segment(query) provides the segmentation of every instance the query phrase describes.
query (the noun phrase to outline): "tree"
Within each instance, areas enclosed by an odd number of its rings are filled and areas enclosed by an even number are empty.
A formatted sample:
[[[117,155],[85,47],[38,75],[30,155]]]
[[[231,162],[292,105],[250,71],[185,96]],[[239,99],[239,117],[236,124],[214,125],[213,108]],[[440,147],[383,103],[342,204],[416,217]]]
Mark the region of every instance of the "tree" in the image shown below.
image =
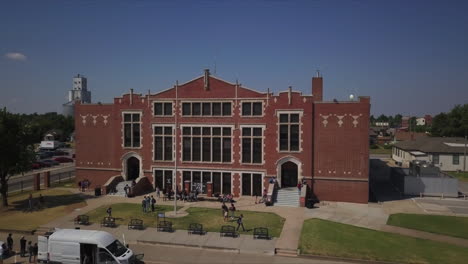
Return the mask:
[[[20,115],[9,113],[5,108],[0,111],[0,192],[2,196],[3,206],[8,207],[8,180],[12,175],[24,172],[29,170],[34,159],[33,144],[33,140],[31,136],[31,129]]]
[[[441,113],[437,115],[433,118],[432,124],[431,131],[432,136],[449,137],[464,137],[468,131],[468,103],[463,105],[457,105],[448,113]]]

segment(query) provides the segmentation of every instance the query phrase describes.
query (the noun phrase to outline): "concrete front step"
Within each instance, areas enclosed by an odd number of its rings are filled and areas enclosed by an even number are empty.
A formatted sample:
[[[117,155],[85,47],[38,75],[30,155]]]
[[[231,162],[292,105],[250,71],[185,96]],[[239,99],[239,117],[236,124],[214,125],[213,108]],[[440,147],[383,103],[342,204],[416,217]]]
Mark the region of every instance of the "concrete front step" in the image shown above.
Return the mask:
[[[280,248],[276,248],[275,250],[275,254],[279,256],[297,257],[298,255],[297,249],[290,249]]]

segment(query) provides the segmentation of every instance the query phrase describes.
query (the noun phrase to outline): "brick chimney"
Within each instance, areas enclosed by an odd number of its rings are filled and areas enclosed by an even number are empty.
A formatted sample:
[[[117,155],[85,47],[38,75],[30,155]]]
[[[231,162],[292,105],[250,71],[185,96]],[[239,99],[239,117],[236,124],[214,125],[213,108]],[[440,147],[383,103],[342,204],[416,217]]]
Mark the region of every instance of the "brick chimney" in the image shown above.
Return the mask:
[[[209,88],[209,76],[210,74],[209,69],[205,69],[204,72],[204,90],[209,90],[210,86]]]
[[[318,70],[317,72],[317,76],[313,77],[312,80],[312,89],[313,101],[322,101],[323,99],[323,79]]]

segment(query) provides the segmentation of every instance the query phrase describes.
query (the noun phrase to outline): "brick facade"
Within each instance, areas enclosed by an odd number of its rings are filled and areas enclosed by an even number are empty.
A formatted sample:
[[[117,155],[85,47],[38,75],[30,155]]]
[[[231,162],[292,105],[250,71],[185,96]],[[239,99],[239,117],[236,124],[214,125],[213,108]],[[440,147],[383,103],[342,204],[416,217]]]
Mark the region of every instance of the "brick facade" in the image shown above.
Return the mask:
[[[230,173],[231,191],[236,197],[251,188],[251,193],[267,187],[270,177],[276,177],[279,184],[290,184],[295,182],[291,177],[307,181],[313,193],[319,200],[344,201],[366,203],[368,199],[368,141],[370,101],[368,97],[360,97],[358,101],[346,102],[326,102],[322,100],[323,88],[323,77],[314,77],[312,81],[312,95],[304,95],[290,89],[278,94],[257,92],[234,83],[227,82],[210,75],[207,71],[205,75],[188,82],[154,94],[141,95],[131,92],[115,99],[112,104],[77,104],[75,109],[77,182],[87,178],[91,183],[91,187],[102,185],[112,176],[121,175],[126,179],[137,170],[139,177],[147,177],[154,187],[157,183],[155,170],[166,170],[174,172],[177,165],[176,184],[182,189],[183,172],[192,172],[192,179],[198,179],[193,172],[202,171],[200,182],[204,181],[203,171],[208,179],[215,181],[215,173]],[[217,127],[231,128],[231,158],[229,162],[221,162],[183,161],[182,129],[193,127],[211,127],[212,134]],[[261,160],[257,163],[242,163],[242,129],[249,126],[261,128]],[[182,115],[182,102],[209,103],[225,102],[231,103],[231,116],[190,116]],[[154,161],[156,148],[155,135],[155,126],[172,127],[173,134],[171,151],[173,159],[169,161]],[[139,148],[124,147],[124,122],[123,118],[125,113],[138,113],[140,127]],[[298,125],[299,129],[299,146],[297,150],[280,151],[280,114],[284,116],[289,115],[291,125],[286,144],[292,149],[295,144],[292,127]],[[261,102],[261,116],[242,116],[242,105],[248,102]],[[172,102],[171,116],[155,116],[155,103]],[[140,167],[127,170],[127,162],[132,157],[138,159]],[[214,153],[214,138],[209,138],[207,145],[212,144],[210,151]]]

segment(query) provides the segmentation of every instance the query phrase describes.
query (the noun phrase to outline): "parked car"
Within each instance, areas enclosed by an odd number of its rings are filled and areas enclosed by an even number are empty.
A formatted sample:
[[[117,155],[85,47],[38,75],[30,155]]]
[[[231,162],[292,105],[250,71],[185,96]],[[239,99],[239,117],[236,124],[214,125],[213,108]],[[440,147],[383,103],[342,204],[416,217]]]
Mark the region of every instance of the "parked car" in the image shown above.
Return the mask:
[[[54,159],[54,160],[60,163],[64,163],[73,162],[74,160],[70,158],[66,157],[57,157],[55,158]]]
[[[55,166],[61,164],[57,161],[53,160],[48,159],[50,160],[44,160],[41,162],[48,164],[50,164],[50,166]]]
[[[31,169],[34,169],[32,170],[37,169],[38,169],[42,168],[41,164],[37,162],[35,162],[31,164]]]
[[[68,156],[69,154],[69,153],[64,151],[58,150],[54,152],[53,155],[56,156]]]
[[[46,167],[50,167],[53,166],[49,163],[46,163],[42,161],[36,161],[35,163],[39,164],[41,168]]]

